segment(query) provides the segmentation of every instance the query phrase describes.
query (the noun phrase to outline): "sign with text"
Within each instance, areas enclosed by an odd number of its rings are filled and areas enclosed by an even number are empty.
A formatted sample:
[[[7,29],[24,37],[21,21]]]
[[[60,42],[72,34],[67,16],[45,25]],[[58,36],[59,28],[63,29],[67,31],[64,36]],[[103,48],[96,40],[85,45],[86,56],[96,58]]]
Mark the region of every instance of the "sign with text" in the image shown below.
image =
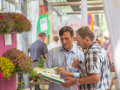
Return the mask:
[[[4,35],[5,41],[5,45],[12,45],[11,34],[6,34]]]
[[[37,39],[38,37],[38,33],[43,32],[47,33],[46,34],[46,37],[48,37],[50,30],[50,22],[47,16],[48,15],[42,14],[39,18],[37,25]]]

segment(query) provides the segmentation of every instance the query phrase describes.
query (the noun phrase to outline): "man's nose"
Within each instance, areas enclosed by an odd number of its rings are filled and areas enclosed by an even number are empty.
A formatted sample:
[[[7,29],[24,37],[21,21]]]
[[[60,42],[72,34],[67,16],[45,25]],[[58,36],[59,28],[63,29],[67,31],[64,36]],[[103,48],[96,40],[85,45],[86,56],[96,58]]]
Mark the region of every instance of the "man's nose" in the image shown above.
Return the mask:
[[[66,40],[64,38],[63,43],[66,43]]]

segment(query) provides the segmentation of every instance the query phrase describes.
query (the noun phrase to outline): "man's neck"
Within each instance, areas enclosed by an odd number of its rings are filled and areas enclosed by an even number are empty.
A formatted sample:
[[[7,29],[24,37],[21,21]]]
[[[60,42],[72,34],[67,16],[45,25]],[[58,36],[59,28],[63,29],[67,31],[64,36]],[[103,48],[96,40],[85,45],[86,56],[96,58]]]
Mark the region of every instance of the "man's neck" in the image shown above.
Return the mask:
[[[73,48],[73,44],[72,47],[69,49],[68,50],[64,49],[64,50],[68,52]]]

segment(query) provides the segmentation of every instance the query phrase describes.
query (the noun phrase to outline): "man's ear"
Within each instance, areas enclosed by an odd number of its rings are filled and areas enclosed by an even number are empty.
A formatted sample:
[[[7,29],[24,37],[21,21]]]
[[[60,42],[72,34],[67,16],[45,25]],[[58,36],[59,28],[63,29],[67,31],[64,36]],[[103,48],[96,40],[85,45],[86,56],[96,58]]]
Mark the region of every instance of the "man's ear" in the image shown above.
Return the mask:
[[[73,34],[72,39],[74,42],[74,36]]]
[[[87,42],[91,40],[87,37],[85,38]]]

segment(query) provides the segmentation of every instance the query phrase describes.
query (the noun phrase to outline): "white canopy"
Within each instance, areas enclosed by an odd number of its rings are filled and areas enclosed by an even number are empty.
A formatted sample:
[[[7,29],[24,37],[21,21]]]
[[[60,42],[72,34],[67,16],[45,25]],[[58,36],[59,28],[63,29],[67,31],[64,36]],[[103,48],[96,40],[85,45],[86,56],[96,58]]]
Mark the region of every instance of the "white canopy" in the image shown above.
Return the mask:
[[[73,28],[74,32],[80,28],[81,26],[81,19],[76,15],[71,16],[68,20],[67,20],[64,22],[60,24],[60,28],[64,27],[65,26],[71,26]],[[96,37],[102,34],[103,32],[102,33],[102,28],[94,25],[94,31],[93,31],[95,35],[95,37]]]

